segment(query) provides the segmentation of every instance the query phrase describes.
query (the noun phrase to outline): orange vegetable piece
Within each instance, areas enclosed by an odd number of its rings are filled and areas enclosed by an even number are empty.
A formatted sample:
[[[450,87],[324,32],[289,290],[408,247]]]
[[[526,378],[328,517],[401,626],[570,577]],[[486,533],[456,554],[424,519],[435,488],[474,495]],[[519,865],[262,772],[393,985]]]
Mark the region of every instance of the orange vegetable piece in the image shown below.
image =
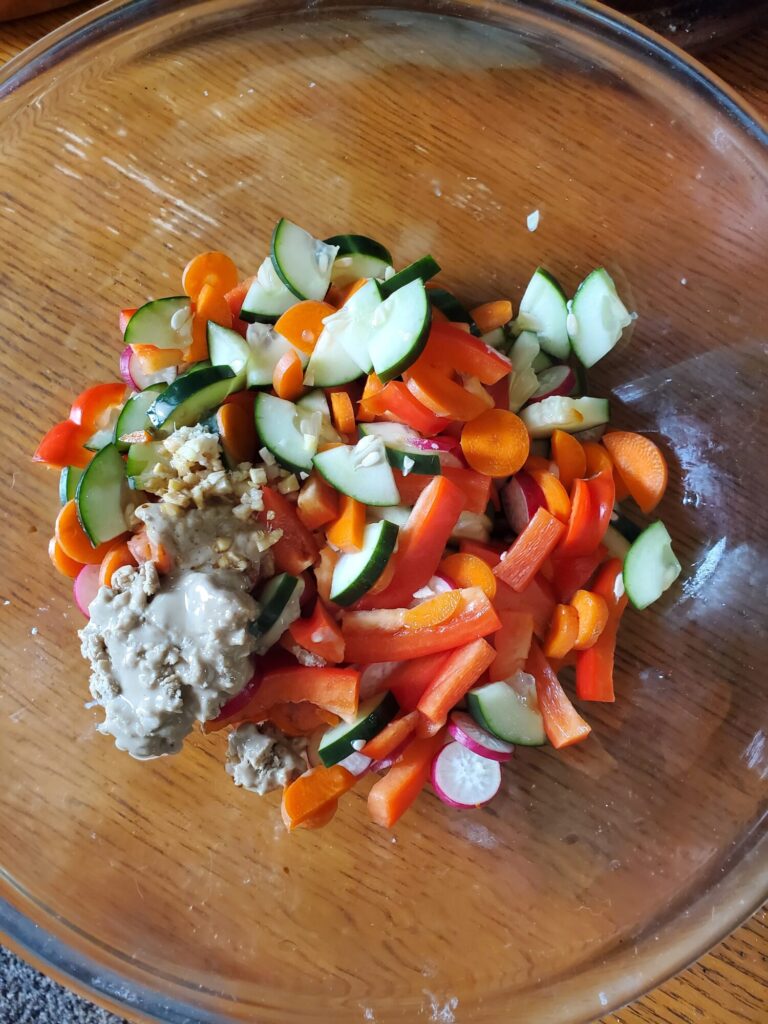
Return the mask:
[[[404,625],[414,628],[427,628],[447,621],[455,614],[462,602],[462,598],[459,590],[451,590],[424,601],[405,612],[403,619]]]
[[[75,500],[71,499],[61,508],[55,523],[55,539],[63,553],[71,559],[84,564],[99,564],[114,543],[114,539],[94,547],[80,523],[77,513]]]
[[[471,468],[492,477],[501,477],[511,475],[521,469],[529,455],[530,441],[528,431],[520,418],[510,411],[494,408],[485,411],[464,426],[461,436],[461,449]]]
[[[432,760],[444,743],[444,735],[441,731],[430,737],[416,738],[410,743],[396,763],[390,768],[386,775],[374,784],[368,795],[368,807],[371,818],[375,823],[390,829],[415,801],[428,779]]]
[[[356,424],[353,406],[349,395],[343,391],[332,391],[330,395],[331,413],[334,426],[341,435],[353,435],[356,431]]]
[[[589,736],[591,728],[578,713],[563,689],[556,675],[535,639],[531,645],[531,650],[526,665],[526,671],[535,677],[538,705],[543,719],[546,735],[553,747],[560,749],[581,741]]]
[[[525,462],[523,467],[525,471],[538,470],[545,472],[552,472],[553,463],[548,459],[542,456],[536,455],[529,455]]]
[[[355,784],[357,777],[338,764],[329,768],[318,766],[309,770],[285,788],[282,799],[281,812],[284,823],[289,831],[304,824],[308,819],[316,823],[318,818],[327,812],[330,806],[336,806],[338,799]]]
[[[338,553],[328,546],[324,546],[319,553],[319,561],[315,568],[315,575],[318,597],[323,600],[326,604],[330,603],[330,593],[334,568],[338,559]]]
[[[369,740],[360,752],[366,757],[379,761],[387,757],[400,747],[416,729],[420,717],[418,712],[414,710],[391,722],[376,736]]]
[[[327,529],[326,536],[328,543],[339,550],[347,552],[358,550],[362,548],[365,525],[365,506],[349,496],[342,495],[340,499],[340,513],[338,517]]]
[[[273,373],[273,387],[276,395],[280,398],[289,401],[294,401],[303,393],[303,370],[300,359],[297,353],[291,350],[284,353],[276,363]]]
[[[379,577],[366,593],[372,597],[386,590],[392,581],[396,570],[395,560],[391,558],[387,563]]]
[[[485,639],[479,638],[453,651],[419,700],[417,708],[422,717],[418,732],[422,735],[432,735],[443,727],[451,710],[477,682],[496,657],[496,651]]]
[[[233,321],[231,309],[224,292],[212,285],[206,284],[201,290],[195,305],[195,318],[206,322],[211,321],[223,327],[231,328]]]
[[[609,609],[605,598],[599,594],[585,590],[577,590],[571,599],[570,605],[575,609],[578,615],[578,633],[572,647],[579,652],[590,648],[596,643],[606,626],[609,616]]]
[[[292,736],[304,736],[309,735],[324,726],[333,726],[339,723],[339,717],[307,701],[293,704],[287,703],[279,703],[269,709],[268,718],[277,728],[287,735]]]
[[[133,345],[132,349],[141,366],[142,370],[147,373],[154,373],[170,367],[175,366],[182,362],[185,354],[179,349],[162,349],[152,345]]]
[[[334,817],[338,809],[338,800],[334,800],[327,803],[321,811],[304,819],[301,823],[299,827],[309,830],[315,830],[326,826]]]
[[[497,586],[496,580],[491,568],[486,561],[475,555],[464,553],[454,553],[441,560],[440,569],[461,588],[476,586],[480,587],[491,601],[495,597]]]
[[[80,571],[84,567],[82,563],[71,558],[66,554],[54,536],[49,541],[48,553],[51,560],[57,571],[63,575],[72,579],[76,578]]]
[[[664,495],[668,481],[668,470],[666,460],[657,445],[649,439],[639,434],[631,432],[615,431],[604,435],[603,442],[613,461],[614,466],[633,499],[644,513],[648,513],[654,509]]]
[[[231,258],[219,251],[208,251],[199,254],[191,259],[186,266],[182,275],[182,286],[185,292],[196,303],[203,289],[207,285],[224,294],[237,286],[239,279],[237,268]]]
[[[253,462],[257,449],[257,437],[253,413],[248,411],[245,406],[232,401],[221,406],[217,413],[217,419],[222,445],[228,457],[236,465],[245,462]]]
[[[336,519],[339,514],[339,493],[316,472],[312,472],[299,491],[297,506],[298,515],[305,527],[311,530],[317,529]]]
[[[137,566],[137,561],[126,541],[120,541],[112,546],[102,561],[99,574],[99,586],[111,587],[113,574],[120,568],[129,565]]]
[[[579,634],[579,614],[575,607],[570,605],[558,604],[554,611],[547,636],[543,648],[543,652],[547,658],[562,659],[572,650]]]
[[[338,625],[331,616],[323,601],[318,599],[311,615],[307,618],[300,618],[291,625],[288,632],[295,643],[331,663],[341,663],[344,658],[344,638]]]
[[[507,679],[523,668],[529,653],[534,627],[534,617],[530,611],[497,610],[502,626],[491,638],[496,655],[490,669],[490,680],[494,681]]]
[[[554,430],[551,439],[551,454],[558,468],[560,481],[569,492],[575,478],[583,478],[586,474],[586,456],[582,444],[570,434],[561,430]]]
[[[543,508],[539,508],[524,530],[515,540],[493,571],[496,576],[506,584],[518,592],[524,590],[560,541],[565,531],[565,526],[558,520]]]
[[[600,443],[592,441],[586,441],[581,443],[585,454],[586,462],[586,476],[592,476],[604,470],[613,471],[613,462],[608,452]]]
[[[367,283],[368,279],[364,278],[360,278],[346,286],[342,291],[342,299],[340,305],[342,305],[349,301],[349,299]]]
[[[463,422],[470,421],[494,404],[488,392],[472,393],[459,383],[455,382],[447,371],[418,360],[403,375],[408,390],[422,405],[436,414]]]
[[[275,325],[275,330],[290,342],[294,347],[307,354],[311,354],[323,329],[323,320],[335,312],[335,307],[326,302],[311,300],[299,301],[287,310],[277,321]]]
[[[540,470],[535,469],[527,471],[540,487],[544,495],[548,511],[562,522],[567,523],[570,515],[571,503],[568,492],[558,478],[550,472],[544,472]]]
[[[470,315],[483,335],[503,326],[512,319],[513,309],[510,300],[495,300],[478,306],[471,310]]]

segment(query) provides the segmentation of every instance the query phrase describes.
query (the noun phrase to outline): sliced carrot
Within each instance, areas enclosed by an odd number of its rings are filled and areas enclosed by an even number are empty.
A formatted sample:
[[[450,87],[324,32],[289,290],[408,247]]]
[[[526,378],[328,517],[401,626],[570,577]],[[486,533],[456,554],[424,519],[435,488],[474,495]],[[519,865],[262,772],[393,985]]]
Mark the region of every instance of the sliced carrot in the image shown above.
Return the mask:
[[[388,757],[409,738],[416,729],[420,717],[418,712],[414,710],[390,722],[381,732],[366,743],[360,752],[363,756],[368,757],[375,761],[380,761]]]
[[[222,405],[217,412],[217,419],[222,447],[231,463],[235,465],[245,462],[254,462],[258,443],[253,414],[248,412],[242,405],[233,402]]]
[[[344,639],[339,627],[330,614],[322,600],[318,599],[310,617],[297,619],[289,628],[289,633],[295,642],[310,652],[318,655],[328,662],[337,664],[344,660]]]
[[[461,436],[462,451],[471,468],[492,477],[501,477],[511,475],[521,469],[529,455],[530,438],[524,423],[517,415],[506,410],[493,408],[485,411],[464,426]]]
[[[605,470],[613,472],[613,462],[608,452],[602,445],[597,442],[591,441],[586,441],[581,443],[585,454],[586,462],[586,469],[585,476],[591,476]]]
[[[484,639],[478,639],[453,651],[420,699],[416,708],[423,717],[418,729],[420,735],[432,735],[444,726],[449,713],[455,706],[477,682],[490,666],[496,657],[496,650]]]
[[[49,541],[48,553],[51,560],[58,572],[67,577],[75,579],[83,567],[83,563],[75,560],[65,553],[54,536]]]
[[[338,800],[331,800],[325,805],[322,810],[305,818],[298,827],[308,830],[315,830],[326,826],[334,817],[338,809]]]
[[[586,457],[581,443],[569,433],[561,430],[554,430],[551,439],[551,454],[558,468],[560,481],[569,492],[575,478],[583,478],[586,474]]]
[[[273,371],[273,388],[278,397],[288,401],[293,401],[300,397],[304,389],[303,378],[303,370],[300,358],[294,350],[286,351],[278,360]]]
[[[319,561],[315,568],[315,574],[318,596],[326,603],[330,603],[330,593],[334,569],[339,556],[338,553],[328,546],[324,546],[319,553]]]
[[[558,604],[554,611],[547,636],[542,650],[547,658],[562,659],[572,650],[579,634],[579,618],[578,611],[570,605]]]
[[[424,601],[405,612],[403,619],[405,625],[414,628],[425,628],[438,625],[448,620],[455,614],[462,603],[462,598],[459,590],[451,590]]]
[[[191,363],[199,362],[208,358],[207,331],[207,321],[198,316],[194,316],[192,326],[192,342],[182,354],[184,362]]]
[[[113,574],[120,568],[130,565],[137,566],[137,561],[126,541],[121,541],[111,547],[102,561],[99,574],[99,585],[111,587]]]
[[[318,818],[325,814],[331,806],[335,807],[340,797],[354,786],[357,777],[338,764],[328,768],[320,765],[309,770],[285,788],[282,799],[281,814],[287,829],[291,830],[304,824],[308,821],[317,822]]]
[[[533,454],[528,456],[524,464],[523,469],[528,472],[532,470],[537,470],[545,472],[552,472],[553,463],[548,459],[542,456]]]
[[[414,739],[407,747],[399,759],[389,770],[386,775],[374,784],[368,795],[368,807],[371,818],[375,823],[390,829],[416,800],[428,779],[432,760],[443,744],[444,736],[442,731],[430,737]]]
[[[299,301],[287,310],[277,321],[274,329],[295,347],[306,354],[311,354],[323,329],[323,320],[335,312],[335,307],[326,302],[311,300]]]
[[[649,439],[637,433],[617,431],[605,434],[602,440],[612,459],[615,467],[633,499],[645,514],[653,510],[664,495],[668,480],[668,470],[666,460],[657,445]]]
[[[440,570],[460,587],[479,586],[492,601],[495,596],[497,588],[496,578],[486,561],[476,555],[464,553],[456,553],[448,556],[441,561]]]
[[[365,525],[365,505],[346,495],[342,495],[340,499],[340,512],[337,519],[329,526],[326,532],[326,536],[328,543],[338,550],[346,552],[355,551],[362,548]]]
[[[206,324],[211,321],[223,327],[231,328],[233,320],[231,309],[224,291],[209,284],[205,284],[200,292],[195,305],[195,318],[201,320]]]
[[[482,335],[505,325],[512,319],[513,309],[510,300],[496,300],[477,306],[469,312],[475,322]]]
[[[567,490],[556,476],[550,472],[543,472],[537,469],[528,470],[530,475],[540,487],[544,495],[548,511],[563,523],[567,523],[570,515],[571,503]]]
[[[302,486],[299,492],[297,504],[298,515],[305,527],[311,530],[317,529],[336,519],[339,513],[339,493],[332,487],[315,471],[309,477]]]
[[[524,530],[515,540],[493,571],[498,578],[518,592],[524,590],[560,541],[565,531],[565,526],[558,520],[543,508],[539,508]]]
[[[501,627],[493,636],[492,641],[496,654],[490,669],[490,681],[506,680],[523,667],[528,656],[533,635],[534,625],[533,613],[526,611],[498,610]]]
[[[591,727],[580,716],[565,693],[556,675],[536,641],[534,639],[526,666],[526,671],[535,677],[538,705],[543,718],[546,735],[554,748],[560,749],[586,739],[591,731]]]
[[[197,302],[199,295],[206,285],[211,286],[221,293],[227,292],[235,288],[238,283],[239,277],[237,269],[230,257],[220,251],[208,251],[199,254],[191,259],[186,266],[182,275],[182,286],[185,292],[193,301]]]
[[[330,393],[331,414],[334,426],[341,435],[349,436],[356,433],[356,424],[354,410],[350,397],[345,391],[335,391]]]
[[[78,518],[75,500],[71,499],[62,507],[56,519],[55,526],[55,539],[63,553],[73,560],[85,564],[99,565],[117,538],[96,546],[92,545]]]
[[[570,604],[576,611],[578,616],[578,633],[573,645],[574,649],[578,651],[588,650],[595,644],[605,628],[608,621],[609,611],[606,599],[599,594],[585,590],[577,590],[571,599]]]
[[[177,365],[183,361],[184,353],[179,349],[164,349],[151,345],[133,345],[132,348],[142,370],[146,373],[151,374]]]
[[[492,568],[499,563],[501,553],[507,549],[503,544],[494,541],[490,541],[486,544],[467,539],[462,539],[459,544],[459,548],[460,552],[474,555],[484,561]]]

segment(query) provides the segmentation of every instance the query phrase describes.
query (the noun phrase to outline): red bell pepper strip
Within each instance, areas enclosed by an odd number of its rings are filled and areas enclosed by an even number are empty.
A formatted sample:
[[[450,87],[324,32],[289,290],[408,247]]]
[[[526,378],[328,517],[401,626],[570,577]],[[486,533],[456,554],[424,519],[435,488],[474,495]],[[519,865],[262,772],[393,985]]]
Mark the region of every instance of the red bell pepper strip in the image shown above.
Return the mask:
[[[41,462],[56,468],[63,469],[70,465],[80,468],[86,468],[94,454],[83,446],[94,432],[70,420],[66,420],[55,425],[44,435],[33,456],[33,461]]]
[[[490,541],[485,544],[472,540],[462,539],[459,544],[459,550],[461,553],[472,554],[486,562],[492,569],[499,563],[501,553],[506,550],[506,546],[498,542]]]
[[[464,497],[463,510],[479,514],[485,514],[492,493],[492,482],[491,478],[474,470],[454,467],[442,467],[442,477],[457,485]],[[419,496],[435,478],[429,475],[410,473],[405,476],[398,470],[393,470],[395,480],[402,502],[407,505],[415,504]]]
[[[609,526],[615,503],[615,485],[612,470],[606,469],[589,478],[586,482],[589,490],[593,514],[597,521],[596,535],[598,539],[595,548],[601,543]]]
[[[267,718],[270,708],[278,704],[306,701],[333,713],[347,721],[353,720],[357,711],[359,696],[360,671],[354,668],[324,667],[313,667],[289,665],[264,671],[261,684],[255,691],[253,698],[242,712],[241,721],[258,721]]]
[[[558,601],[562,603],[568,603],[575,592],[586,587],[600,565],[606,558],[608,553],[606,548],[601,544],[591,553],[584,555],[567,558],[559,558],[557,550],[552,561],[553,571],[553,577],[552,581]]]
[[[482,385],[478,385],[479,393],[472,392],[453,379],[453,371],[449,368],[432,364],[421,357],[402,375],[412,396],[437,415],[464,422],[474,419],[487,409],[493,406],[493,400],[488,394],[483,392]]]
[[[420,735],[432,735],[444,726],[449,713],[455,706],[477,682],[496,657],[496,651],[485,639],[478,639],[451,652],[443,667],[435,677],[420,699],[417,708],[422,717],[418,730]]]
[[[338,664],[344,660],[344,641],[340,628],[333,619],[322,601],[318,599],[310,616],[296,620],[289,628],[289,632],[294,642],[328,662]]]
[[[484,385],[494,385],[510,373],[511,363],[507,357],[489,346],[479,338],[448,323],[435,321],[432,325],[428,342],[420,358],[433,365],[443,367],[455,372],[475,377]]]
[[[414,592],[425,585],[434,574],[444,554],[444,550],[464,506],[464,497],[459,488],[443,476],[436,476],[420,495],[398,537],[398,547],[393,559],[394,575],[390,584],[378,593],[364,596],[358,604],[358,608],[395,608],[410,605]]]
[[[401,381],[390,381],[382,390],[364,399],[361,405],[367,415],[380,417],[409,426],[425,436],[433,436],[442,432],[450,424],[450,419],[437,415],[417,399]]]
[[[134,307],[130,308],[122,309],[119,312],[119,328],[121,335],[125,334],[129,322],[132,317],[137,311],[138,307]]]
[[[571,510],[566,532],[557,549],[557,558],[570,558],[592,554],[601,542],[609,525],[615,499],[615,487],[611,472],[603,471],[588,480],[578,479],[574,481],[571,492]]]
[[[556,675],[543,653],[536,640],[533,640],[525,671],[535,677],[538,705],[543,718],[546,735],[553,746],[558,749],[574,744],[583,740],[591,733],[591,728],[580,716],[565,693]]]
[[[264,509],[257,514],[258,521],[267,532],[282,530],[282,538],[271,547],[278,571],[297,575],[318,561],[318,549],[312,534],[303,524],[297,514],[295,506],[276,490],[270,487],[262,487]]]
[[[72,404],[69,418],[75,423],[89,430],[91,434],[105,426],[111,411],[122,404],[125,398],[127,388],[124,383],[106,383],[92,386],[81,393]]]
[[[402,710],[411,711],[415,709],[422,695],[450,655],[447,651],[415,658],[398,664],[386,679],[385,688],[392,692]]]
[[[229,291],[225,293],[224,297],[230,309],[232,320],[232,327],[245,338],[247,330],[249,324],[240,318],[242,306],[248,291],[256,277],[249,277],[237,285]]]
[[[406,608],[348,612],[342,619],[342,631],[346,644],[346,658],[353,663],[364,663],[407,660],[452,649],[500,629],[500,620],[487,597],[478,586],[461,590],[462,603],[451,618],[437,625],[422,627],[409,627],[405,620]]]
[[[373,822],[387,828],[391,828],[416,800],[428,779],[433,758],[442,747],[445,735],[441,731],[430,737],[418,738],[413,740],[383,778],[377,781],[371,789],[368,796],[368,808]]]
[[[564,525],[541,506],[522,532],[518,536],[493,570],[494,574],[506,584],[519,592],[524,590],[559,543],[565,531]]]
[[[616,641],[620,620],[628,602],[627,595],[623,592],[622,565],[619,559],[610,559],[600,570],[591,589],[605,599],[609,610],[608,622],[596,643],[587,650],[576,653],[576,691],[578,699],[606,702],[615,701],[613,674]]]
[[[516,592],[501,581],[497,585],[497,590],[493,604],[500,616],[502,611],[519,612],[529,612],[533,617],[533,633],[542,640],[546,636],[553,611],[557,602],[552,586],[541,574],[537,574],[523,591]]]
[[[533,635],[534,621],[533,615],[528,611],[515,611],[499,610],[498,614],[502,624],[501,629],[493,635],[493,644],[496,654],[490,668],[490,681],[506,680],[524,667],[529,653]]]

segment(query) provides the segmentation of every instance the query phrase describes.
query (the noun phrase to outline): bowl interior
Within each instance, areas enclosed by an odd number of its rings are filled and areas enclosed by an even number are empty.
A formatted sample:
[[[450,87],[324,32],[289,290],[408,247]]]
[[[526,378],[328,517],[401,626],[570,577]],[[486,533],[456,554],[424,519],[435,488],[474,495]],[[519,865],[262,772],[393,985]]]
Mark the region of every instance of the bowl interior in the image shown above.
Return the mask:
[[[0,95],[1,428],[9,443],[0,498],[0,634],[5,666],[0,694],[1,853],[7,928],[20,929],[17,909],[46,933],[23,941],[44,958],[67,946],[82,984],[167,1019],[347,1021],[447,1020],[577,1021],[621,1003],[693,957],[760,900],[754,853],[766,804],[766,523],[761,463],[766,447],[766,157],[763,139],[680,71],[622,33],[557,4],[437,4],[429,11],[314,4],[277,13],[264,3],[137,4],[66,44]],[[392,835],[368,823],[362,784],[325,831],[285,835],[276,800],[236,791],[223,769],[222,737],[194,737],[181,757],[137,764],[96,733],[75,631],[82,624],[66,581],[55,575],[45,553],[57,504],[55,478],[28,461],[37,439],[84,383],[115,377],[118,308],[179,291],[181,268],[196,250],[224,248],[247,275],[255,272],[280,214],[322,235],[348,230],[368,233],[390,245],[400,265],[428,251],[444,265],[446,286],[471,303],[503,295],[517,299],[537,263],[552,269],[570,292],[593,266],[605,264],[639,317],[632,338],[590,375],[591,391],[612,396],[615,424],[649,432],[670,456],[671,485],[660,510],[685,568],[679,584],[646,614],[628,613],[621,636],[616,704],[584,707],[595,736],[577,750],[519,749],[494,805],[473,813],[454,812],[425,795]],[[738,880],[737,895],[724,895],[723,879]],[[534,233],[525,224],[534,209],[541,215]]]

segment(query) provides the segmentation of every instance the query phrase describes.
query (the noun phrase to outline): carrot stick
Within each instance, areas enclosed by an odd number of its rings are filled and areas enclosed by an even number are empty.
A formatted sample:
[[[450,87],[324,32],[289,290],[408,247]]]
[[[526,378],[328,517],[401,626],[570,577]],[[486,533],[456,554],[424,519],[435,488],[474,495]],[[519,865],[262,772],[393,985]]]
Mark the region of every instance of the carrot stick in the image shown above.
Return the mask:
[[[391,828],[415,801],[428,779],[432,760],[443,744],[444,737],[442,731],[430,737],[417,738],[412,741],[398,760],[389,770],[385,776],[375,783],[368,795],[368,808],[373,822],[387,828]]]
[[[311,354],[323,329],[323,320],[335,312],[335,307],[326,302],[311,300],[299,301],[287,310],[277,321],[275,325],[275,331],[289,341],[294,347],[307,354]]]
[[[217,251],[208,251],[199,254],[191,259],[186,266],[182,275],[182,286],[185,292],[196,303],[201,292],[206,285],[210,286],[222,293],[230,291],[238,284],[239,275],[234,262],[224,253]]]
[[[492,477],[501,477],[513,474],[521,469],[529,455],[530,441],[528,431],[520,418],[510,411],[495,408],[486,410],[464,426],[461,436],[461,446],[463,454],[472,469]]]
[[[249,414],[244,407],[233,402],[222,405],[218,411],[217,418],[222,445],[229,459],[236,465],[245,462],[253,462],[257,449],[257,437],[253,413]]]
[[[419,713],[414,710],[399,718],[392,721],[376,736],[369,740],[359,753],[370,758],[375,761],[380,761],[387,757],[405,742],[411,734],[415,731],[419,721]]]
[[[485,560],[475,555],[460,552],[448,556],[441,561],[439,568],[452,581],[462,588],[476,586],[480,587],[492,601],[497,591],[497,582],[491,568]]]
[[[356,430],[356,424],[354,411],[350,397],[345,391],[335,391],[330,394],[331,413],[334,425],[336,429],[340,434],[349,436],[355,434]]]
[[[328,543],[338,550],[348,552],[362,549],[365,524],[365,506],[349,496],[342,495],[340,502],[340,512],[338,518],[327,528],[326,535]]]
[[[565,526],[543,508],[539,508],[524,530],[516,539],[493,571],[498,578],[518,592],[524,590],[558,544],[565,531]]]
[[[668,480],[668,470],[666,461],[660,449],[649,439],[637,433],[617,431],[605,434],[602,440],[612,459],[614,466],[633,499],[645,514],[653,510],[664,495]]]
[[[309,819],[316,819],[331,806],[335,805],[339,798],[355,784],[357,777],[338,764],[331,767],[318,766],[309,770],[289,785],[283,792],[281,812],[286,828],[290,831],[303,824]]]
[[[543,648],[543,652],[547,658],[563,659],[573,648],[579,633],[579,615],[577,609],[570,605],[558,604],[554,611],[549,630]]]
[[[233,319],[230,306],[226,299],[224,291],[210,284],[205,284],[200,292],[195,305],[195,318],[203,321],[207,326],[207,322],[211,321],[223,327],[231,328]]]
[[[573,648],[578,651],[584,651],[594,646],[607,624],[609,616],[608,606],[604,598],[599,594],[584,590],[577,590],[571,599],[570,604],[576,611],[578,616],[578,627],[577,636],[573,644]]]
[[[470,311],[470,315],[475,322],[482,335],[505,325],[512,319],[513,311],[511,302],[507,300],[495,300],[478,306]]]
[[[444,726],[449,712],[465,695],[491,665],[497,655],[494,649],[485,639],[478,639],[453,651],[440,671],[420,699],[416,708],[423,717],[418,730],[421,735],[432,735]]]
[[[571,435],[561,430],[555,430],[552,435],[551,442],[551,454],[558,468],[560,482],[569,492],[575,478],[583,478],[586,474],[586,457],[581,443]]]
[[[327,483],[317,472],[313,472],[302,486],[299,492],[297,505],[298,515],[305,527],[311,530],[317,529],[336,519],[339,513],[339,493]]]
[[[284,353],[276,363],[273,373],[273,388],[278,397],[288,401],[293,401],[302,395],[303,388],[303,371],[300,359],[295,351],[291,350]]]

